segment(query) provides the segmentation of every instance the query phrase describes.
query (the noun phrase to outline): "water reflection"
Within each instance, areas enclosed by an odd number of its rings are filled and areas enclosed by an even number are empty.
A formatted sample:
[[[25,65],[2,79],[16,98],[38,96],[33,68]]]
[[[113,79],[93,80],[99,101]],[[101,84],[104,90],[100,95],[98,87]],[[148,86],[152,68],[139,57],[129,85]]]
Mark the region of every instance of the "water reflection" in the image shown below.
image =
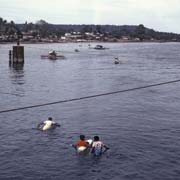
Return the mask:
[[[11,64],[9,65],[10,73],[10,79],[11,79],[13,84],[16,84],[21,85],[25,84],[24,73],[24,64]]]
[[[17,64],[13,63],[15,64],[9,64],[10,69],[12,69],[16,71],[17,72],[22,72],[24,67],[24,64],[19,63]]]

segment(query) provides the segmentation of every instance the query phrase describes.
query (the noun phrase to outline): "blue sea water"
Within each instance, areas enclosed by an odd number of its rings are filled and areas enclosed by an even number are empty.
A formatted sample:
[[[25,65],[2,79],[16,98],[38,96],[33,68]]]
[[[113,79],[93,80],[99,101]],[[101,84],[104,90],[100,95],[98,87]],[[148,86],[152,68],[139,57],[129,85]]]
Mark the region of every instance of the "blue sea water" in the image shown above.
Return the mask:
[[[180,82],[165,85],[84,100],[5,113],[0,113],[0,180],[46,180],[78,180],[152,180],[178,180],[180,176],[180,90]],[[180,79],[180,43],[102,43],[108,49],[100,51],[88,48],[88,43],[68,43],[64,44],[25,44],[25,66],[9,67],[8,60],[8,51],[12,48],[12,44],[6,44],[0,45],[0,111],[15,108],[62,100],[127,89],[172,80]],[[77,155],[75,151],[70,145],[78,140],[80,134],[85,134],[88,139],[98,134],[102,141],[111,148],[101,158],[94,158],[90,156],[82,157]],[[53,131],[43,132],[36,130],[36,125],[50,116],[62,126]],[[47,54],[49,50],[55,50],[66,57],[66,59],[53,61],[39,58],[43,55]],[[114,57],[119,57],[121,63],[117,65],[114,64]],[[78,48],[80,53],[73,50]],[[90,43],[94,47],[97,43]]]

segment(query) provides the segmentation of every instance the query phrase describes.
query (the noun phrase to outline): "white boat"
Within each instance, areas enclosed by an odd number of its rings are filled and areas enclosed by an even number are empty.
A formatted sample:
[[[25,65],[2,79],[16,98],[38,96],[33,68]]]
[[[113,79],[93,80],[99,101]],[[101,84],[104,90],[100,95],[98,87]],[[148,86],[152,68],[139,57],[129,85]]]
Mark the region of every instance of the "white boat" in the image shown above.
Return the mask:
[[[99,50],[104,50],[109,48],[106,48],[101,45],[96,45],[94,48],[94,49]]]

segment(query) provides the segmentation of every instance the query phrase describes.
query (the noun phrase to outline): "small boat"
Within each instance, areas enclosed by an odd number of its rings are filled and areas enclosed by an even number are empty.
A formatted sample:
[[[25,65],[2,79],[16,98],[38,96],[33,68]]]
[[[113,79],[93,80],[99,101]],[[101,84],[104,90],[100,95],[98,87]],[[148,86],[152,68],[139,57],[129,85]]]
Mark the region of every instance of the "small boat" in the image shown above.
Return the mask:
[[[75,52],[79,52],[79,50],[77,49],[75,49]]]
[[[96,45],[94,48],[94,49],[99,50],[104,50],[109,48],[106,48],[101,45]]]
[[[44,59],[56,60],[57,59],[62,59],[66,58],[62,55],[56,55],[58,54],[54,51],[51,51],[47,54],[49,55],[41,55],[41,58]]]
[[[55,51],[50,51],[48,57],[48,58],[52,60],[56,60],[57,59],[57,55]]]
[[[119,58],[115,58],[114,64],[119,64],[120,62]]]

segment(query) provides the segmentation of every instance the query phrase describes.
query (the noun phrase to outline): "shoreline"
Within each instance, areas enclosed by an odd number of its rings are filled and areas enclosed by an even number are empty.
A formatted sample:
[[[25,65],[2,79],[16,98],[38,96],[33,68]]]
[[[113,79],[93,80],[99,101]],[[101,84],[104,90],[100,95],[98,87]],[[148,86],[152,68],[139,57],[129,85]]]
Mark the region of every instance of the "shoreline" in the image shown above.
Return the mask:
[[[160,41],[156,40],[158,41],[134,41],[128,40],[130,41],[80,41],[76,42],[78,41],[74,41],[58,42],[35,42],[31,41],[27,42],[20,42],[20,44],[60,44],[73,43],[77,44],[78,43],[180,43],[179,41],[164,41],[158,40]],[[1,45],[6,44],[17,44],[17,42],[15,41],[13,42],[0,42]]]

